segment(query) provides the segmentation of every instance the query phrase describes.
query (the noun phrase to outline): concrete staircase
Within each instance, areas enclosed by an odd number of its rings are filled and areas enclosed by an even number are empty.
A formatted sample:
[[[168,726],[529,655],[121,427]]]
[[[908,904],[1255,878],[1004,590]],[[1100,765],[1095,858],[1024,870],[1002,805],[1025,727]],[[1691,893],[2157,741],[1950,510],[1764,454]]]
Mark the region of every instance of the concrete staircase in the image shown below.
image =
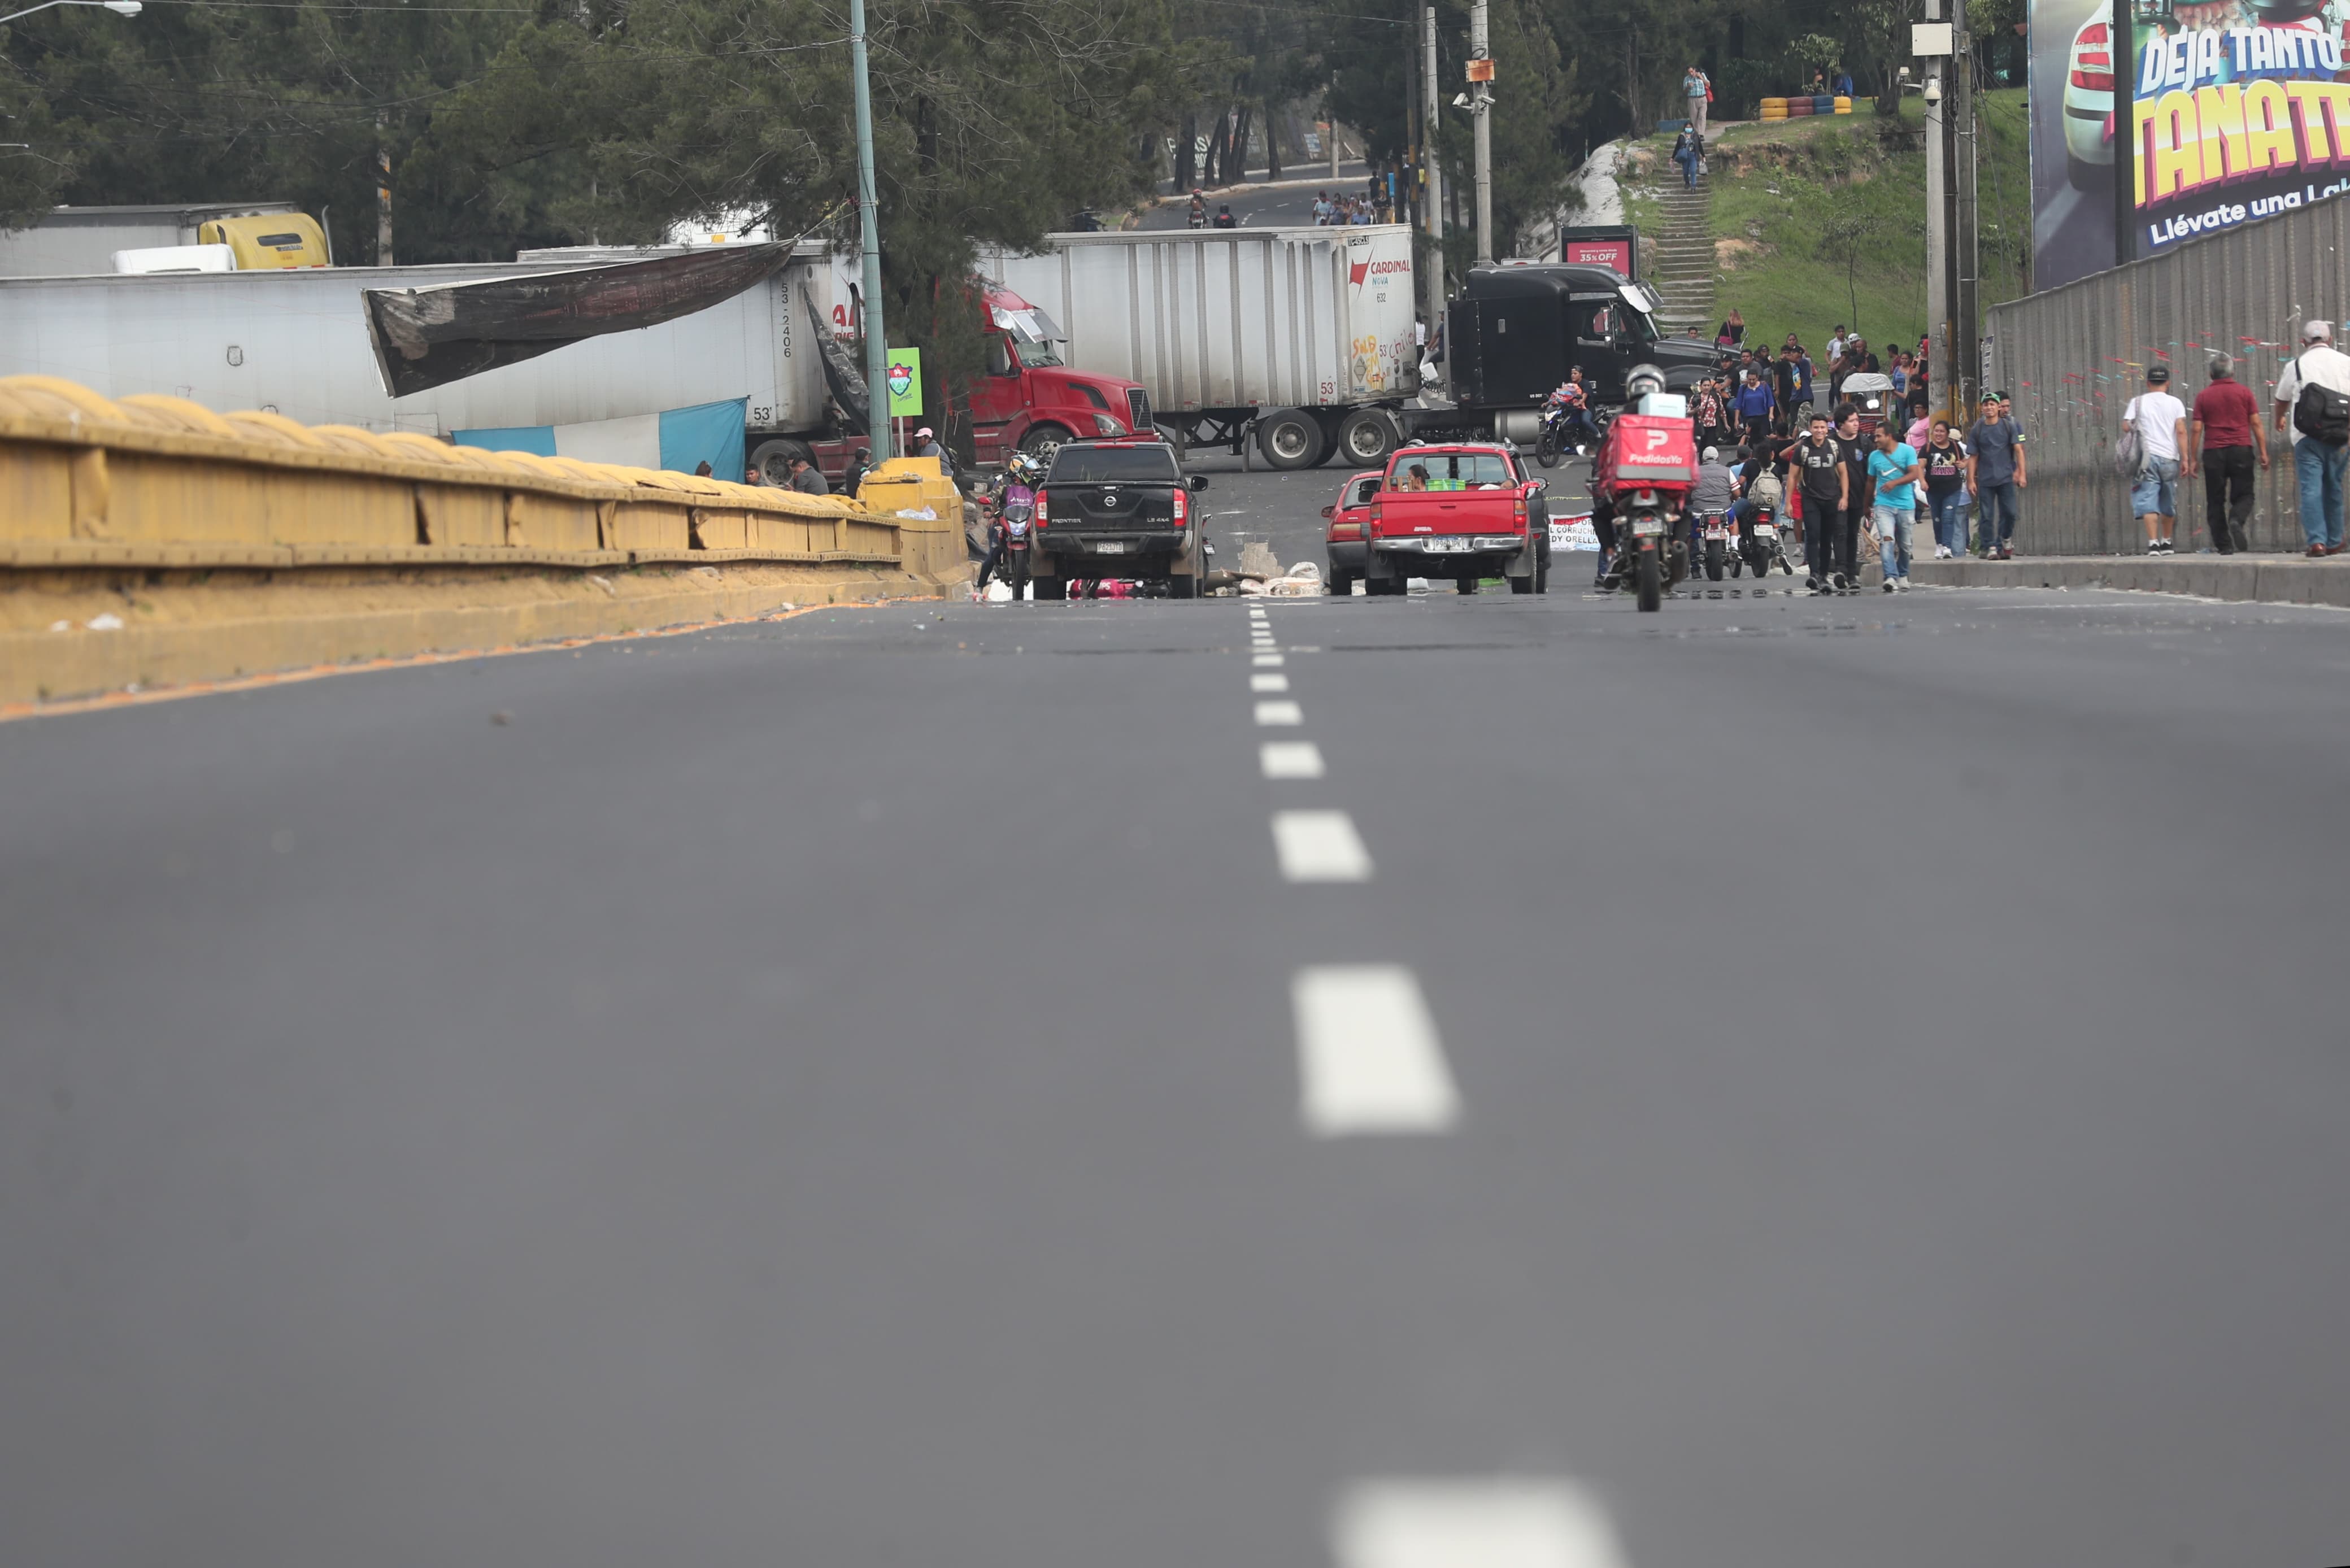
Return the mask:
[[[1677,331],[1697,325],[1710,337],[1713,327],[1715,250],[1708,222],[1709,195],[1706,181],[1701,177],[1694,190],[1683,186],[1678,169],[1668,162],[1660,193],[1662,219],[1653,275],[1646,280],[1661,299],[1659,325]]]

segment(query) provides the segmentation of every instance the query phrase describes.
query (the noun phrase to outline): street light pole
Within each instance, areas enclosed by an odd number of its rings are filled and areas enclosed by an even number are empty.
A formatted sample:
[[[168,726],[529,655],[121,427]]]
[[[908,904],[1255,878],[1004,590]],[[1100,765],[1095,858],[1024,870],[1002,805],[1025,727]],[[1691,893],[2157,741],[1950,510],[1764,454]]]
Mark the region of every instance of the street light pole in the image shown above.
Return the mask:
[[[1471,12],[1470,64],[1471,109],[1474,124],[1474,170],[1478,264],[1491,266],[1495,262],[1492,233],[1491,166],[1491,98],[1492,63],[1488,36],[1489,0],[1473,0]]]
[[[1438,75],[1436,16],[1432,3],[1422,6],[1423,22],[1421,81],[1423,91],[1421,123],[1425,178],[1422,194],[1422,215],[1428,240],[1427,316],[1431,340],[1443,328],[1447,296],[1446,263],[1444,253],[1444,193],[1440,161],[1438,151],[1438,129],[1440,122],[1440,92]]]
[[[1981,348],[1977,182],[1979,162],[1979,130],[1974,110],[1970,39],[1966,24],[1966,0],[1952,0],[1953,39],[1950,62],[1955,121],[1951,141],[1955,213],[1950,236],[1953,261],[1951,386],[1958,410],[1962,416],[1981,401]]]
[[[887,354],[878,232],[877,190],[864,0],[850,0],[849,9],[862,262],[862,306],[870,451],[876,462],[896,455],[891,445],[887,379]]]

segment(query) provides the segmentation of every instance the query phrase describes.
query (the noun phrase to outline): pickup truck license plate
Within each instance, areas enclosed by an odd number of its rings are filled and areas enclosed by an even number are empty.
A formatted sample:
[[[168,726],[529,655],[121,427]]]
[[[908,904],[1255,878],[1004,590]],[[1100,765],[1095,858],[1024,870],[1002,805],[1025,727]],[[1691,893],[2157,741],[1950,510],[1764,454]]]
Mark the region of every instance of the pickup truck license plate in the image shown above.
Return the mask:
[[[1125,541],[1102,541],[1096,544],[1095,548],[1100,554],[1124,554],[1128,548]]]
[[[1431,553],[1464,553],[1470,549],[1470,541],[1465,538],[1441,537],[1430,537],[1424,542],[1425,550]]]

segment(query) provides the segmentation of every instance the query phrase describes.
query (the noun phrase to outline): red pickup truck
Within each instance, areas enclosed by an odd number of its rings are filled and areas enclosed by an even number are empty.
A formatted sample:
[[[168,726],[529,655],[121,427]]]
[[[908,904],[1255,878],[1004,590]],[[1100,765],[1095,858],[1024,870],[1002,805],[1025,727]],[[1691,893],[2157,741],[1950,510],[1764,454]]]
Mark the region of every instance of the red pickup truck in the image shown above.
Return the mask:
[[[1372,493],[1365,495],[1348,482],[1354,506],[1335,507],[1328,543],[1328,591],[1347,595],[1359,576],[1368,595],[1401,595],[1409,577],[1451,578],[1461,594],[1473,593],[1482,578],[1502,576],[1513,593],[1545,593],[1549,561],[1549,533],[1544,481],[1529,476],[1514,449],[1501,444],[1463,442],[1399,447]]]

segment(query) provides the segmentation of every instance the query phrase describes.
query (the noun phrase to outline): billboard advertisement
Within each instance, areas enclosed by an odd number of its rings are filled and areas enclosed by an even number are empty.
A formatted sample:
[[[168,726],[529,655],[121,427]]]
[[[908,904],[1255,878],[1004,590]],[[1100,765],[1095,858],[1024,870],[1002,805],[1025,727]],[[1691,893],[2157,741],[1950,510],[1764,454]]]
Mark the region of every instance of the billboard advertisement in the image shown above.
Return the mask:
[[[2219,0],[2202,5],[2136,0],[2135,61],[2119,62],[2135,137],[2135,254],[2140,259],[2160,254],[2183,241],[2335,196],[2350,187],[2350,75],[2345,69],[2344,37],[2350,0]],[[2033,0],[2030,26],[2034,287],[2054,287],[2113,265],[2115,256],[2115,62],[2107,0]]]

